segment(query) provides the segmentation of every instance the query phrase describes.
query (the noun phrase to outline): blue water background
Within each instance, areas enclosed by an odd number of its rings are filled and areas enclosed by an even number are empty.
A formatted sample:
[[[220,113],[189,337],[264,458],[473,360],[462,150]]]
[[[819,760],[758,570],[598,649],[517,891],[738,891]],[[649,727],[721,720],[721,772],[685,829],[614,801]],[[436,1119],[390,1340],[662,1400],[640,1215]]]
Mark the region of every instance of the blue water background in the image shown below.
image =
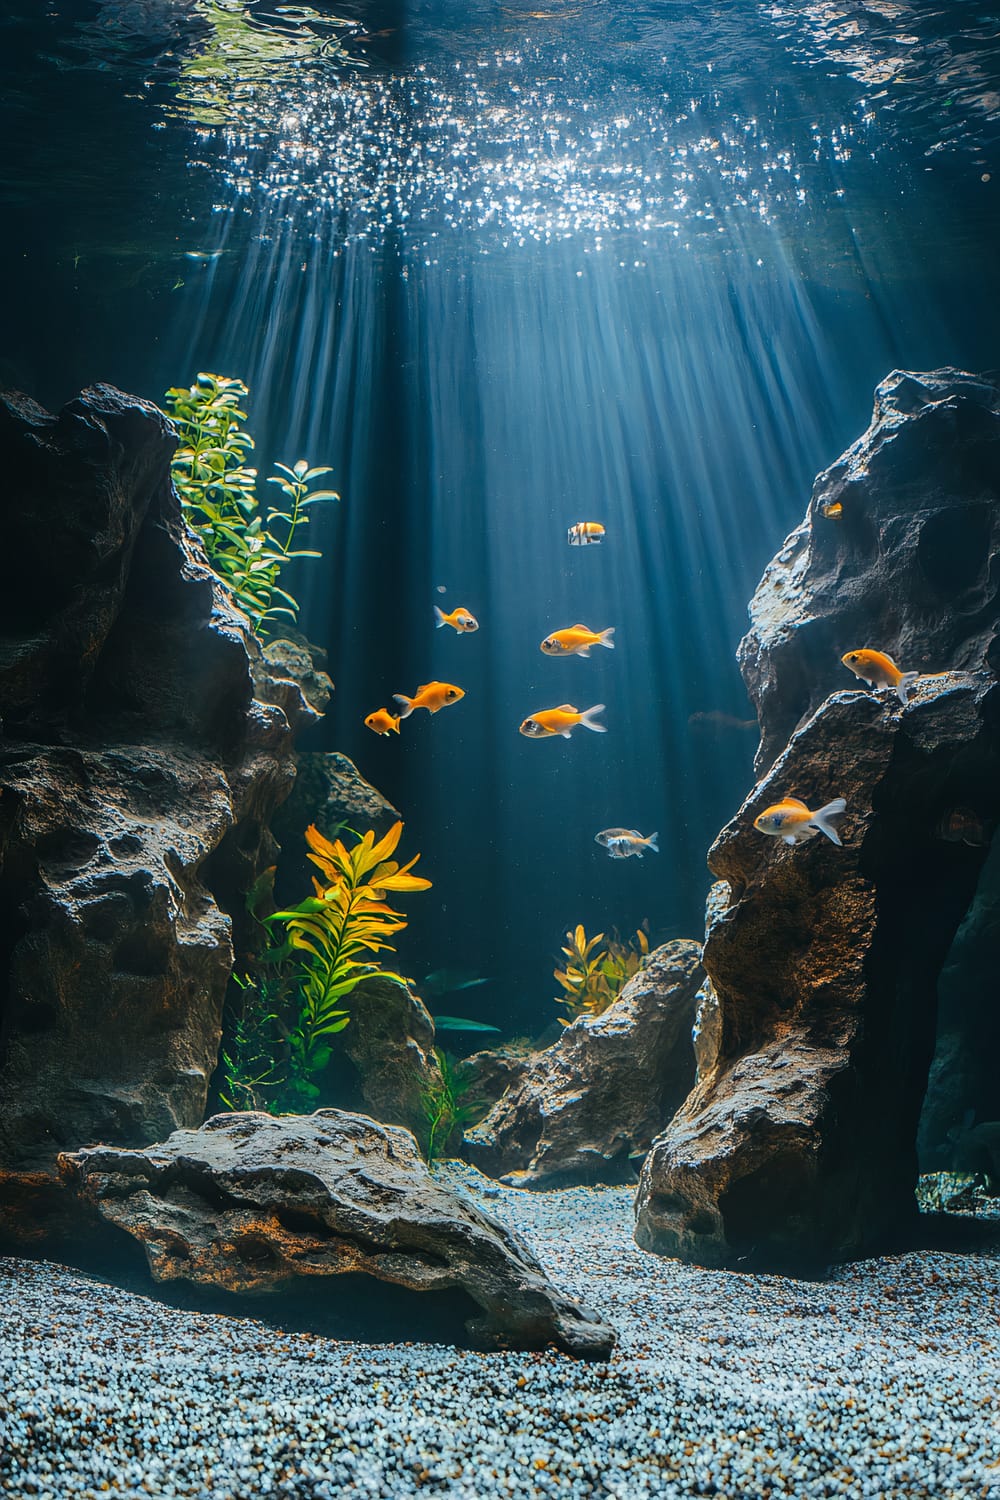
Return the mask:
[[[343,502],[318,513],[310,542],[325,552],[294,579],[307,634],[328,648],[337,694],[311,746],[343,749],[406,817],[404,854],[419,851],[433,890],[411,897],[400,962],[414,976],[446,964],[495,978],[446,1006],[516,1030],[538,1031],[554,1014],[551,970],[567,926],[629,931],[648,917],[654,938],[700,935],[710,841],[750,790],[756,735],[733,655],[756,579],[804,510],[813,480],[868,424],[873,386],[893,367],[998,366],[996,20],[981,8],[686,4],[424,4],[313,8],[310,34],[337,38],[337,49],[213,94],[217,122],[193,120],[206,96],[182,69],[204,32],[156,34],[157,10],[77,3],[6,21],[7,121],[4,377],[55,405],[95,378],[156,398],[204,368],[242,376],[250,383],[259,457],[329,463]],[[460,705],[407,721],[398,740],[373,737],[363,716],[436,677],[466,688]],[[516,732],[526,714],[562,703],[606,705],[607,733],[535,742]],[[616,651],[552,661],[537,649],[544,634],[575,622],[616,629]],[[593,837],[609,824],[659,832],[660,855],[612,862]],[[433,628],[432,605],[471,608],[482,628],[467,638]],[[587,518],[608,527],[603,547],[569,549],[566,527]],[[831,659],[828,688],[852,686]],[[275,11],[250,7],[265,30]],[[835,763],[823,795],[839,793]]]

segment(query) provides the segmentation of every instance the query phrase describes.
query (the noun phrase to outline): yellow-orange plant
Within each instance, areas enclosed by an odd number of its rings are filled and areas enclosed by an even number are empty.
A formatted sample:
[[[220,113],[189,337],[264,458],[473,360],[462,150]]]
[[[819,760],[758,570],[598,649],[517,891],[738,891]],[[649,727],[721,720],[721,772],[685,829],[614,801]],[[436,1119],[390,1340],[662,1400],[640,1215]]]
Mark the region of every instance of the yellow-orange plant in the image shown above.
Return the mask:
[[[293,908],[274,913],[267,921],[285,925],[285,943],[267,956],[273,963],[294,959],[299,965],[298,1019],[287,1037],[290,1055],[290,1075],[300,1096],[314,1099],[320,1092],[308,1077],[322,1070],[330,1059],[329,1038],[349,1024],[349,1013],[341,1005],[362,979],[375,971],[400,984],[407,982],[398,974],[384,970],[368,956],[393,949],[389,938],[407,926],[405,917],[386,903],[386,894],[428,889],[431,881],[411,874],[419,854],[402,866],[392,858],[403,830],[400,820],[379,841],[370,829],[350,850],[341,839],[329,840],[311,825],[306,833],[310,859],[322,876],[313,880],[315,894]]]
[[[627,942],[621,942],[616,931],[602,949],[605,933],[599,933],[588,939],[581,923],[566,933],[566,943],[561,950],[566,959],[565,967],[555,969],[554,976],[564,992],[554,1002],[567,1007],[568,1017],[559,1016],[560,1024],[567,1025],[582,1015],[598,1016],[606,1011],[617,998],[628,979],[641,968],[650,950],[645,922]]]

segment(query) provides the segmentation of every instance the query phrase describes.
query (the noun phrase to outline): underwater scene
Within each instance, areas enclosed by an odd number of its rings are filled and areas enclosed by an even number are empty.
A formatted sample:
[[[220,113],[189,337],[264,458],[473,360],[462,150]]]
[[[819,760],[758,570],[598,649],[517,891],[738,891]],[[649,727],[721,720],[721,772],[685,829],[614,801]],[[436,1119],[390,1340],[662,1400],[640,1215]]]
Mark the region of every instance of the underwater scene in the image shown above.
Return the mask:
[[[970,0],[345,0],[24,0],[0,7],[0,500],[5,568],[0,625],[0,1494],[26,1500],[560,1496],[1000,1500],[1000,9]]]

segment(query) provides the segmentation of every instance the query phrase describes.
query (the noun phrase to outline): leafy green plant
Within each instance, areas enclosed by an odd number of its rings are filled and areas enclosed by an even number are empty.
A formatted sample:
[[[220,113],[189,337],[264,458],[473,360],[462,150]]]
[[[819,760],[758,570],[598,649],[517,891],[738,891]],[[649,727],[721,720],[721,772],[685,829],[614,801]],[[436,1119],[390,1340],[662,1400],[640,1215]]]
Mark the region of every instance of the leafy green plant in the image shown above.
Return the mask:
[[[435,1047],[434,1052],[439,1068],[439,1078],[422,1086],[420,1092],[421,1107],[428,1127],[424,1143],[424,1156],[430,1166],[440,1158],[454,1132],[463,1129],[473,1118],[482,1113],[484,1107],[483,1102],[469,1098],[473,1080],[463,1081],[457,1076],[454,1059],[441,1049]]]
[[[243,426],[248,419],[242,403],[249,393],[242,380],[200,372],[191,388],[171,388],[166,394],[167,412],[177,427],[181,441],[172,463],[172,475],[187,521],[200,537],[212,567],[259,633],[267,633],[269,622],[281,617],[294,620],[299,612],[296,599],[278,584],[284,569],[293,559],[320,558],[321,553],[292,546],[296,537],[309,523],[308,508],[321,501],[340,499],[335,491],[310,488],[330,468],[312,467],[302,458],[291,468],[276,463],[268,482],[279,487],[282,499],[262,512],[257,494],[258,471],[246,463],[255,443]]]
[[[379,842],[371,829],[350,849],[339,839],[330,841],[313,826],[305,832],[311,859],[323,877],[313,881],[315,893],[296,906],[267,917],[267,924],[284,924],[286,941],[266,956],[277,965],[294,964],[297,1013],[285,1032],[288,1055],[288,1088],[292,1099],[300,1104],[314,1102],[320,1091],[312,1079],[327,1066],[331,1055],[330,1039],[348,1025],[350,1016],[342,1004],[365,976],[377,972],[402,985],[407,982],[401,975],[383,969],[368,956],[393,949],[389,939],[407,925],[405,917],[386,903],[386,893],[429,889],[431,881],[410,874],[419,854],[402,866],[392,859],[404,825],[397,821]]]
[[[622,943],[616,930],[603,948],[605,933],[599,933],[588,939],[581,923],[566,933],[566,943],[561,950],[566,959],[565,967],[555,969],[554,976],[563,990],[554,1003],[567,1007],[568,1017],[559,1016],[560,1024],[567,1025],[582,1015],[599,1016],[614,1003],[628,979],[643,966],[649,951],[647,927],[645,921],[632,938]]]
[[[276,1103],[286,1082],[280,1033],[280,1006],[284,990],[279,980],[268,976],[233,975],[224,1018],[224,1032],[227,1037],[220,1054],[222,1081],[219,1087],[219,1100],[229,1110],[268,1110]]]

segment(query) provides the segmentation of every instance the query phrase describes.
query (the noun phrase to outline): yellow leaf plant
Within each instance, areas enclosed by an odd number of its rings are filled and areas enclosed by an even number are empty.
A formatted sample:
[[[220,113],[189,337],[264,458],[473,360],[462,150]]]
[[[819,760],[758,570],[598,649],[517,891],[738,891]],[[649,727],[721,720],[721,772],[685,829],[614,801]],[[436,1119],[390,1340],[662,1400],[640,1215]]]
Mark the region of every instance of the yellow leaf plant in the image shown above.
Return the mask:
[[[404,825],[398,820],[380,841],[370,829],[350,850],[339,838],[331,841],[311,825],[306,833],[310,859],[323,877],[313,879],[315,894],[294,907],[274,913],[266,921],[285,925],[285,943],[267,956],[274,963],[293,959],[299,964],[299,1016],[288,1036],[292,1077],[302,1099],[314,1099],[320,1092],[308,1077],[322,1070],[330,1059],[329,1037],[345,1028],[351,1018],[341,1004],[367,975],[377,972],[402,985],[406,979],[393,972],[383,970],[367,956],[394,950],[389,938],[407,926],[406,918],[387,904],[386,895],[428,889],[431,881],[411,874],[419,854],[402,866],[393,858]]]
[[[559,1016],[560,1024],[567,1025],[582,1015],[600,1016],[616,1001],[625,984],[644,964],[649,951],[646,921],[628,942],[621,942],[616,931],[602,949],[605,933],[599,933],[588,939],[581,923],[566,933],[566,943],[561,950],[566,959],[565,967],[554,970],[554,976],[564,992],[554,1002],[567,1007],[568,1017]]]

